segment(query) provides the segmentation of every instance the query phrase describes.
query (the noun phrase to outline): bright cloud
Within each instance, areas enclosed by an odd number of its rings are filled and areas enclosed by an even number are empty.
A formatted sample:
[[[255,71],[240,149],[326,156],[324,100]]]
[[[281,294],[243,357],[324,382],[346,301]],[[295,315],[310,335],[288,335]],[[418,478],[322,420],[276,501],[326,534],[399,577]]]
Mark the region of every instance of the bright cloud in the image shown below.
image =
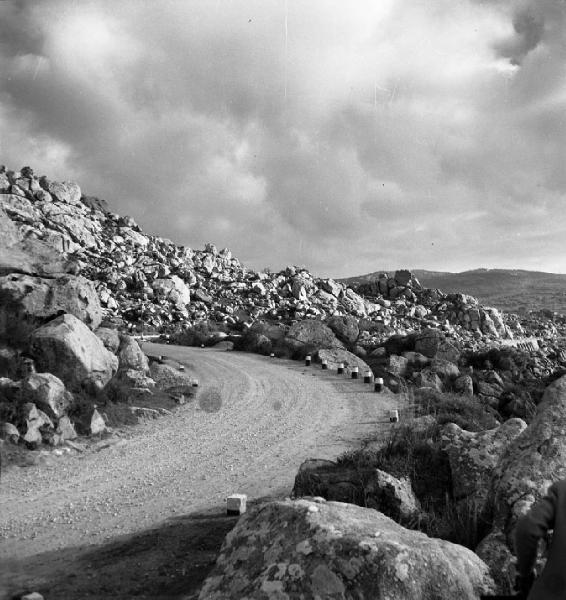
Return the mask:
[[[566,86],[566,5],[559,0],[408,0],[359,1],[352,6],[329,0],[235,0],[231,2],[172,0],[153,2],[99,0],[38,2],[17,1],[0,2],[0,161],[14,169],[27,164],[52,177],[78,180],[85,192],[106,198],[117,213],[133,214],[146,230],[198,248],[207,240],[232,249],[244,262],[256,267],[307,264],[315,273],[340,276],[399,266],[454,270],[483,266],[522,267],[566,272],[563,244],[566,222],[561,206],[566,188],[564,157]]]

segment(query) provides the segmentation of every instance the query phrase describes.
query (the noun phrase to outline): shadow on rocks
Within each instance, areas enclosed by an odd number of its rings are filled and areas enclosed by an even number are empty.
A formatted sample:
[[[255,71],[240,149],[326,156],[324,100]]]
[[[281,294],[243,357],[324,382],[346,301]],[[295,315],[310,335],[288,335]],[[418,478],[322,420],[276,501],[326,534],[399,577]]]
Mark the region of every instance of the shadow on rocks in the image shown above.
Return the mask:
[[[158,527],[93,547],[68,548],[34,556],[18,563],[11,561],[3,565],[4,577],[0,577],[0,600],[14,600],[31,591],[41,592],[45,598],[72,599],[140,598],[170,600],[197,598],[201,585],[214,565],[224,538],[237,522],[237,517],[228,517],[220,507],[206,512],[198,512],[170,519]]]

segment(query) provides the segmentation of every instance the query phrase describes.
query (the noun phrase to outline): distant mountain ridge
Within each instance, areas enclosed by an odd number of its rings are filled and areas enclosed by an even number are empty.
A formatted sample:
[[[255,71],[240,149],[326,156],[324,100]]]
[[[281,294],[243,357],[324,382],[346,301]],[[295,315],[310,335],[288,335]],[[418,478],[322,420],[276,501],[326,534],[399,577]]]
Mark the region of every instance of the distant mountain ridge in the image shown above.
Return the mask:
[[[532,310],[546,309],[561,313],[566,313],[566,274],[561,274],[515,269],[493,269],[480,268],[458,273],[413,269],[412,273],[417,277],[422,285],[428,288],[439,289],[447,293],[464,293],[476,297],[484,304],[493,306],[506,311],[520,313]],[[352,285],[377,278],[379,274],[390,271],[376,271],[371,273],[339,280]]]

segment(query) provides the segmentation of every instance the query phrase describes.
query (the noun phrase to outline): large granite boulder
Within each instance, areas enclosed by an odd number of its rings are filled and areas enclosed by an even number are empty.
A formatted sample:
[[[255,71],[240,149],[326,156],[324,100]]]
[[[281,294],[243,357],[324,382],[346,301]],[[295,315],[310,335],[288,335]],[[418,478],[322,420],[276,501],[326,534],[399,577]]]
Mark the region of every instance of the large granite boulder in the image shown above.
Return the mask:
[[[367,371],[372,371],[368,365],[364,360],[352,353],[344,349],[333,348],[331,349],[323,349],[318,351],[318,358],[321,362],[326,359],[329,370],[336,370],[340,364],[344,364],[345,369],[351,370],[354,367],[358,367],[361,377]]]
[[[325,322],[340,340],[347,344],[353,344],[358,338],[360,332],[358,319],[350,315],[345,315],[341,316],[333,316]]]
[[[495,528],[503,529],[507,533],[513,529],[518,518],[524,514],[534,502],[542,497],[553,482],[566,477],[566,376],[563,376],[546,388],[541,402],[537,407],[535,415],[531,423],[509,446],[494,472],[490,493],[490,501],[493,506]]]
[[[80,276],[65,275],[54,279],[39,278],[23,274],[12,274],[0,278],[0,339],[7,339],[13,344],[22,343],[34,329],[43,324],[47,320],[63,313],[73,315],[94,329],[101,323],[102,311],[96,291],[92,282]]]
[[[24,238],[16,224],[9,217],[3,207],[5,205],[2,201],[5,196],[0,195],[0,277],[12,273],[24,273],[32,275],[50,275],[69,272],[72,263],[62,256],[49,245],[38,239],[32,238]]]
[[[129,369],[139,371],[143,373],[147,373],[149,368],[147,356],[144,354],[136,340],[130,336],[125,335],[121,336],[119,351],[118,350],[119,366],[120,369]]]
[[[496,466],[512,442],[526,429],[527,425],[523,420],[515,418],[508,420],[496,428],[478,432],[472,432],[464,430],[453,422],[444,426],[441,435],[442,448],[448,456],[450,466],[454,498],[458,500],[464,499],[473,500],[480,506],[484,504],[488,494],[490,482]]]
[[[59,378],[50,373],[31,373],[22,381],[21,388],[21,394],[23,402],[29,402],[33,403],[46,413],[50,417],[56,419],[62,417],[73,403],[73,396],[65,388],[65,386]]]
[[[379,598],[401,600],[451,600],[456,597],[462,600],[477,600],[479,595],[493,592],[494,586],[486,565],[471,551],[461,546],[429,537],[423,533],[407,530],[377,511],[341,503],[302,499],[295,501],[288,500],[259,505],[244,515],[225,539],[216,565],[202,587],[198,600],[221,600],[251,598],[269,600],[299,598],[323,599]]]
[[[329,348],[344,348],[344,345],[337,338],[329,327],[319,320],[303,320],[295,323],[291,326],[286,336],[285,341],[286,345],[295,350],[303,350],[307,352]]]
[[[41,178],[39,182],[42,188],[46,191],[56,200],[63,203],[78,205],[80,204],[81,196],[81,190],[78,184],[71,182],[58,182],[52,181],[46,178]]]
[[[38,370],[53,373],[62,380],[67,388],[74,391],[84,389],[90,392],[100,391],[108,382],[117,370],[118,366],[118,358],[106,349],[102,341],[81,321],[73,315],[65,314],[35,330],[30,337],[30,353],[34,357]]]
[[[167,299],[179,307],[183,307],[190,303],[191,297],[190,289],[180,277],[174,275],[168,278],[164,278],[156,279],[153,283],[153,290],[156,295]]]

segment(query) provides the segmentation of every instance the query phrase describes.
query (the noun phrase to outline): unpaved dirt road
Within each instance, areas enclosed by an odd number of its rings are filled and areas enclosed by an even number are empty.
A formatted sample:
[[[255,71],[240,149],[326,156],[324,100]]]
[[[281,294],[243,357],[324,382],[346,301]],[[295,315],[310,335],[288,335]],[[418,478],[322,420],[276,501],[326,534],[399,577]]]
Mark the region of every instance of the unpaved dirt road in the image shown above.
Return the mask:
[[[227,351],[144,344],[144,351],[185,364],[187,372],[197,377],[201,384],[194,402],[179,408],[177,413],[122,431],[107,448],[61,457],[46,465],[10,469],[2,478],[0,489],[0,600],[29,589],[42,592],[46,599],[112,598],[192,598],[211,565],[223,537],[236,521],[223,515],[224,498],[232,492],[245,493],[252,499],[289,495],[297,469],[305,458],[334,458],[374,433],[390,429],[386,411],[397,406],[399,398],[388,394],[375,394],[369,385],[293,361]]]

